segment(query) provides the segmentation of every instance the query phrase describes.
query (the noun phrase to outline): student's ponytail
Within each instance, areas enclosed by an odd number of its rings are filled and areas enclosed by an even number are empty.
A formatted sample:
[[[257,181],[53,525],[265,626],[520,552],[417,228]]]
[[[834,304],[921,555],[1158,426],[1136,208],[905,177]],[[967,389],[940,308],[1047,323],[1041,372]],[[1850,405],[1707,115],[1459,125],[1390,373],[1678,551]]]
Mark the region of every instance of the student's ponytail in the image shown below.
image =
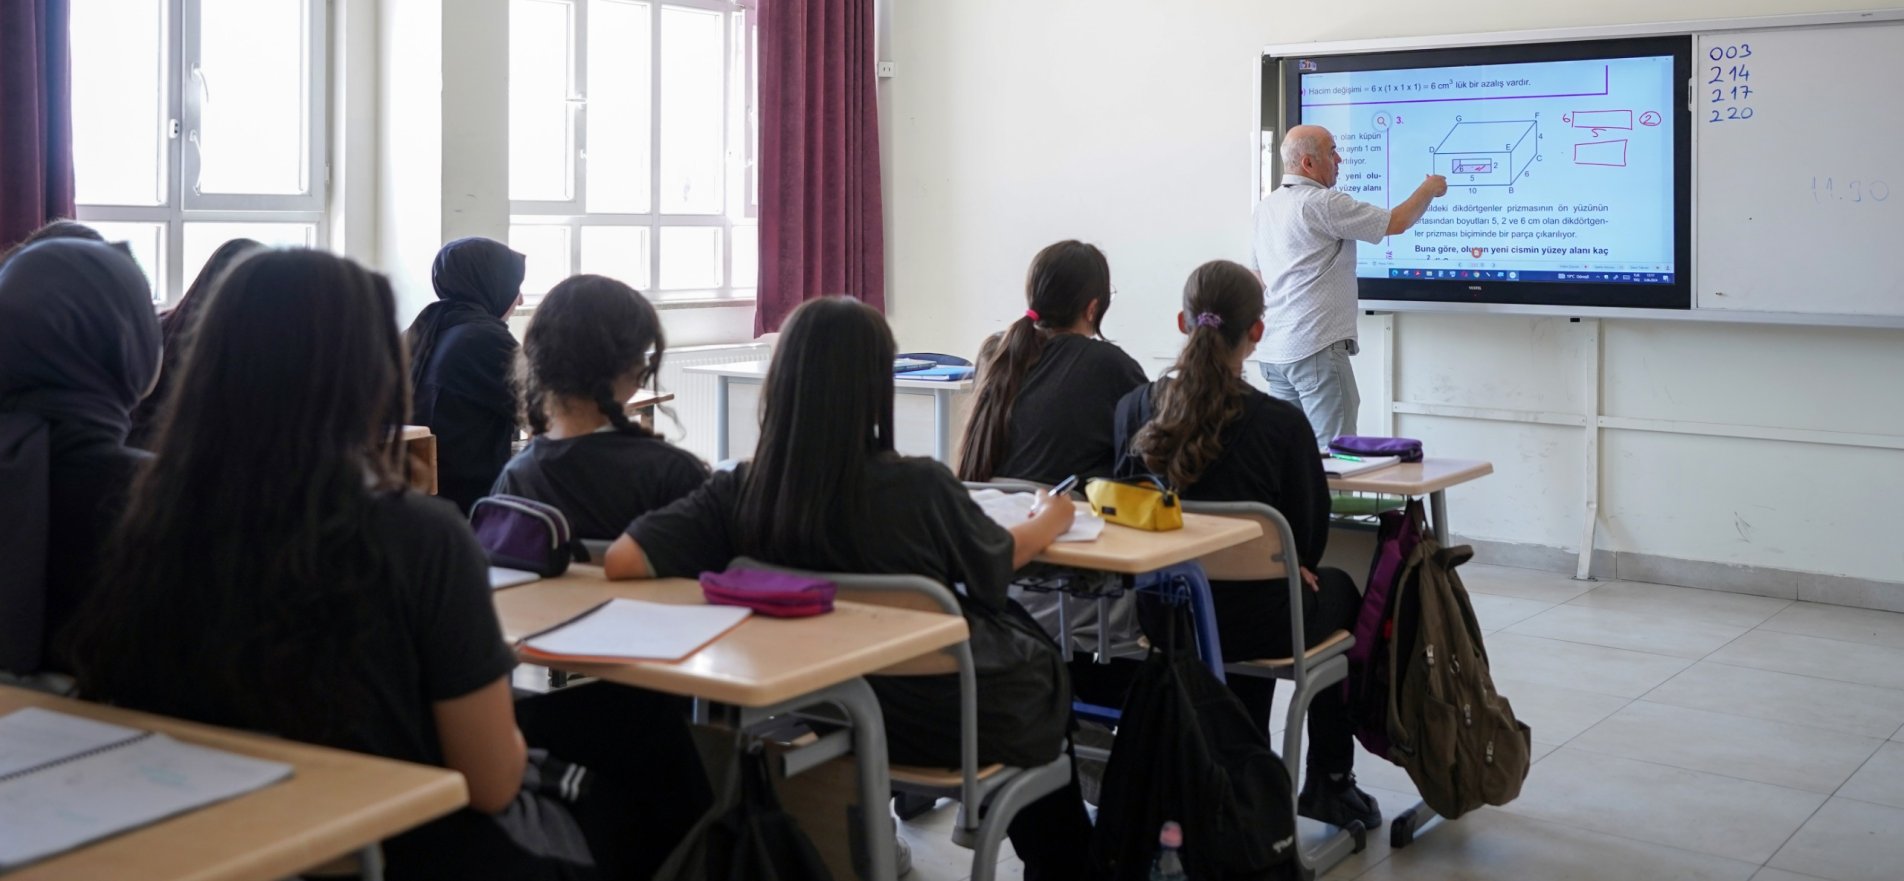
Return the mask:
[[[988,481],[1001,476],[997,471],[1009,456],[1011,444],[1010,429],[1013,408],[1026,376],[1042,355],[1046,341],[1053,333],[1073,327],[1089,313],[1090,302],[1099,302],[1094,328],[1100,326],[1110,300],[1109,267],[1098,248],[1072,239],[1047,246],[1036,255],[1028,272],[1026,288],[1027,311],[998,336],[988,340],[980,353],[973,407],[966,428],[957,470],[962,481]]]
[[[1152,417],[1132,438],[1132,451],[1142,459],[1148,469],[1179,490],[1194,485],[1222,453],[1221,431],[1242,414],[1246,384],[1232,363],[1233,356],[1264,311],[1261,283],[1244,266],[1228,261],[1212,261],[1195,270],[1185,286],[1182,317],[1189,336],[1170,376],[1152,385]]]

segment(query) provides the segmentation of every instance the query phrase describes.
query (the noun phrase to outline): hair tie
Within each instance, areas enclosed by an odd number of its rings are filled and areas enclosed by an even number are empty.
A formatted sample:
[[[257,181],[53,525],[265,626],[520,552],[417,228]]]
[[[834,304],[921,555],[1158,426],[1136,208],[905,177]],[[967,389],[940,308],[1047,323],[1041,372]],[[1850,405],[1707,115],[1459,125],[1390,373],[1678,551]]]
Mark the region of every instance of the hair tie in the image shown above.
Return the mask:
[[[1024,314],[1025,317],[1031,320],[1035,323],[1039,321],[1040,319],[1038,312],[1032,309],[1027,309]]]
[[[1212,312],[1203,312],[1196,315],[1194,321],[1195,325],[1199,327],[1221,328],[1224,323],[1222,316]]]

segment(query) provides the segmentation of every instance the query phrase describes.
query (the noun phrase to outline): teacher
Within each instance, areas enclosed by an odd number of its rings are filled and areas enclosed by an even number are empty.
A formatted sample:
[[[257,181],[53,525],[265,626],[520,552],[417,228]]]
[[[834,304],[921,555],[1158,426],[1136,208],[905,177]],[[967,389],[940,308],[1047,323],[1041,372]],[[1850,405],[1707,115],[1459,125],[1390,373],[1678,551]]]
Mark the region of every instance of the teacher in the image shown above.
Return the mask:
[[[1335,437],[1355,434],[1359,397],[1349,358],[1359,352],[1356,322],[1357,300],[1356,241],[1378,244],[1384,237],[1403,233],[1420,221],[1432,199],[1447,194],[1445,177],[1429,174],[1409,197],[1392,208],[1377,207],[1334,189],[1341,161],[1332,133],[1318,125],[1299,125],[1286,132],[1279,152],[1284,171],[1281,185],[1262,199],[1254,212],[1254,268],[1265,284],[1265,331],[1256,353],[1272,395],[1301,406],[1322,449]]]

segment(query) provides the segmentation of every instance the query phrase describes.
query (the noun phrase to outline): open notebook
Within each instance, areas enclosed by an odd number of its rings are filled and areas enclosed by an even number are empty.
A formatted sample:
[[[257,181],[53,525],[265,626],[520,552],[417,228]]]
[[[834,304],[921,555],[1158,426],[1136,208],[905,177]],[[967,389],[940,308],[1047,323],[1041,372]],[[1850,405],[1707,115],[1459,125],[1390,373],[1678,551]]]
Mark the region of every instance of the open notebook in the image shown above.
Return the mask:
[[[992,520],[1008,528],[1025,520],[1031,515],[1036,495],[1028,492],[1009,493],[993,489],[979,489],[971,492],[972,497]],[[1097,515],[1080,511],[1069,530],[1056,538],[1057,542],[1080,542],[1095,541],[1102,533],[1105,524]]]
[[[719,605],[675,605],[616,598],[600,604],[559,625],[520,640],[520,654],[528,660],[569,661],[612,663],[638,660],[677,661],[686,658],[740,624],[751,612],[746,607]]]
[[[0,717],[0,872],[118,833],[268,786],[292,776],[292,766],[180,742],[160,733],[115,725],[36,707],[26,707]]]
[[[1325,474],[1334,477],[1350,477],[1392,466],[1400,461],[1399,457],[1390,456],[1346,457],[1329,455],[1325,453],[1321,460]]]

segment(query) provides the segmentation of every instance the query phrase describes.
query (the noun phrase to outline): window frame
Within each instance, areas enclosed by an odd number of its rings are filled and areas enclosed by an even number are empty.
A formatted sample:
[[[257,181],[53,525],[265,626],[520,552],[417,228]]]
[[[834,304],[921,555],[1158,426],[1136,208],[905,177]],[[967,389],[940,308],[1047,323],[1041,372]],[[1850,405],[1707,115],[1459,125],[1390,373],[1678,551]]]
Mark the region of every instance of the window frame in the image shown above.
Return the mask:
[[[185,291],[185,226],[202,222],[307,224],[313,228],[313,244],[320,247],[328,240],[329,140],[328,0],[303,0],[307,25],[305,104],[306,130],[306,192],[302,194],[200,194],[192,183],[201,165],[193,141],[203,114],[195,75],[198,59],[197,26],[201,11],[200,0],[158,0],[165,34],[161,49],[162,84],[167,118],[167,134],[162,140],[165,194],[160,204],[151,206],[86,203],[76,205],[76,219],[85,222],[162,224],[163,231],[161,266],[154,268],[154,302],[162,306],[172,305]]]
[[[581,273],[583,230],[592,226],[648,229],[648,278],[624,280],[661,308],[753,301],[756,287],[734,288],[734,229],[758,225],[758,0],[633,0],[649,4],[650,35],[648,212],[588,212],[588,33],[590,0],[538,0],[570,7],[569,136],[575,154],[570,165],[570,197],[567,201],[510,199],[510,226],[549,226],[567,228],[568,264],[561,277]],[[722,97],[723,183],[722,208],[713,214],[676,214],[662,212],[659,186],[662,158],[661,139],[663,7],[695,9],[721,13],[723,34]],[[722,230],[721,284],[714,288],[661,289],[660,233],[664,227],[714,227]],[[547,292],[524,290],[525,306],[532,309]],[[743,25],[736,34],[734,14],[742,15]],[[737,127],[742,139],[734,141]]]

